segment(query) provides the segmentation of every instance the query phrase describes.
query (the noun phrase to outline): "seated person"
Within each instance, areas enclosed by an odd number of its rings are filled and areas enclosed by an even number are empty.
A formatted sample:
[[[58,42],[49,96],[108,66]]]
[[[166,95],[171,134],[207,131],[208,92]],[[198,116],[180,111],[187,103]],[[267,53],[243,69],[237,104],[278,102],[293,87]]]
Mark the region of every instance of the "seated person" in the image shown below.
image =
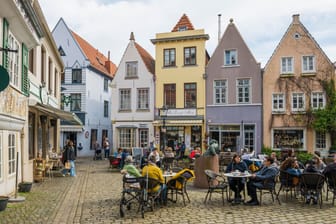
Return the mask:
[[[324,170],[323,169],[323,174],[326,178],[330,178],[332,173],[336,173],[336,154],[334,154],[333,161],[332,163],[328,164]],[[330,179],[327,180],[330,181]]]
[[[194,150],[193,149],[189,155],[189,158],[193,161],[194,160],[200,156],[201,156],[201,152],[200,147],[196,147]]]
[[[232,177],[228,178],[230,190],[234,191],[234,199],[235,203],[240,203],[241,201],[241,196],[240,192],[244,189],[244,185],[246,180],[243,178],[239,178]],[[226,171],[226,173],[233,172],[237,170],[241,172],[244,172],[248,170],[246,163],[243,161],[241,161],[241,159],[239,155],[235,154],[232,159],[232,160],[228,165]]]
[[[323,171],[326,167],[326,165],[323,161],[319,156],[314,156],[313,159],[314,165],[316,169],[320,172],[324,172]]]
[[[160,192],[161,198],[161,200],[165,206],[167,202],[167,187],[164,183],[164,179],[162,171],[156,164],[156,157],[155,155],[151,155],[150,157],[149,155],[148,164],[142,168],[142,176],[147,177],[158,180],[160,183],[160,185],[158,185],[152,189],[149,189],[150,192]]]
[[[131,177],[141,177],[141,175],[139,171],[132,163],[133,163],[133,159],[131,155],[127,156],[125,160],[125,164],[122,170],[121,171],[122,174],[127,174]]]
[[[241,157],[243,160],[249,160],[254,156],[254,152],[253,150],[250,154],[249,151],[249,149],[245,148],[244,150],[243,148],[243,153]]]
[[[275,178],[278,172],[278,169],[272,165],[274,161],[272,157],[266,157],[266,158],[263,163],[263,167],[257,172],[253,174],[252,175],[249,180],[247,184],[248,195],[251,197],[251,200],[244,204],[249,205],[259,205],[259,202],[257,198],[256,189],[258,187],[273,187],[272,184],[275,184],[272,181],[268,183],[270,185],[268,186],[264,186],[264,180],[271,179]]]
[[[155,162],[158,167],[161,167],[161,163],[160,156],[158,149],[159,148],[154,148],[152,152],[150,152],[149,157],[154,156],[155,156],[155,161],[157,162]]]
[[[165,151],[164,156],[166,158],[174,158],[175,156],[173,151],[171,147],[167,147]]]
[[[281,164],[280,169],[285,171],[289,173],[290,175],[298,177],[301,175],[301,171],[300,171],[298,163],[294,158],[290,157],[289,157]]]
[[[306,165],[305,169],[304,169],[303,173],[322,173],[316,168],[314,160],[309,160]],[[307,193],[309,194],[305,195],[306,200],[306,204],[310,204],[311,200],[313,201],[313,204],[317,204],[318,200],[319,194],[316,194],[318,193],[312,191]]]

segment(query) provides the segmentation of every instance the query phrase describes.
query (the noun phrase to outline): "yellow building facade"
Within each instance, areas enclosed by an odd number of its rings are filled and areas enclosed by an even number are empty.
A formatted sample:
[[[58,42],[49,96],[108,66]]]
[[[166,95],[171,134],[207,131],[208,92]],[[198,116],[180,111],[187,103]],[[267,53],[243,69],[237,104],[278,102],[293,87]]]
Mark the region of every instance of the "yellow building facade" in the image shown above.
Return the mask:
[[[161,150],[167,146],[171,147],[176,150],[181,147],[184,141],[186,148],[186,153],[190,149],[197,147],[202,147],[202,139],[204,139],[205,127],[204,121],[205,115],[205,81],[204,76],[206,63],[208,59],[205,47],[205,43],[210,37],[204,33],[204,29],[194,29],[185,13],[178,22],[171,32],[156,34],[156,38],[151,40],[155,47],[155,72],[156,76],[155,101],[155,119],[154,123],[155,129],[155,142]]]

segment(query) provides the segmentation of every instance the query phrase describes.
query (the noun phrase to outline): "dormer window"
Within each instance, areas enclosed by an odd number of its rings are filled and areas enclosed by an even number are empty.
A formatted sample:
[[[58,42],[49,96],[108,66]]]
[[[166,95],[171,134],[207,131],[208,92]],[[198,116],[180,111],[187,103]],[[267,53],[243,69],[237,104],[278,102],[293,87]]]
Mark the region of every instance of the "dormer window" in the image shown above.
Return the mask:
[[[58,49],[60,56],[66,56],[66,55],[62,47],[60,46]]]
[[[224,65],[228,66],[233,65],[237,65],[237,51],[235,50],[225,50],[225,54],[224,63],[225,63]]]
[[[180,26],[178,29],[178,31],[184,31],[188,30],[187,26]]]

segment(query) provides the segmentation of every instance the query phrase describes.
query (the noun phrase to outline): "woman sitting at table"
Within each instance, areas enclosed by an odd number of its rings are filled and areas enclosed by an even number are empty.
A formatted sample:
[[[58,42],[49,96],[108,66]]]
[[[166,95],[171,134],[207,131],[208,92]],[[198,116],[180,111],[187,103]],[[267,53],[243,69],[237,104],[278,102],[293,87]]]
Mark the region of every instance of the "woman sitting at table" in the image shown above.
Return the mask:
[[[241,201],[241,197],[240,192],[244,189],[245,179],[243,178],[239,178],[229,177],[228,180],[230,189],[235,192],[234,201],[236,203],[240,203]],[[246,163],[243,161],[241,159],[239,155],[235,154],[232,159],[232,160],[228,166],[227,165],[226,173],[238,171],[240,172],[244,172],[248,170]]]
[[[301,170],[300,172],[298,161],[295,159],[291,157],[289,157],[281,164],[280,169],[285,171],[291,175],[297,177],[299,177],[301,174]]]

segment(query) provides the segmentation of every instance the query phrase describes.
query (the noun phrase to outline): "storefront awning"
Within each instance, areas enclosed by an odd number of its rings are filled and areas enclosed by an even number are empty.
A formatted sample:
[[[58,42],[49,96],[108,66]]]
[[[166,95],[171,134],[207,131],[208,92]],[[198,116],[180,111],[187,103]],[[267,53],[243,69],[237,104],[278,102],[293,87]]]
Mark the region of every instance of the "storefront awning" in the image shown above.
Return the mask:
[[[175,125],[184,126],[201,126],[203,124],[203,120],[166,120],[165,123],[166,126],[177,126]],[[154,127],[155,126],[162,126],[163,124],[163,120],[157,120],[153,122]]]
[[[71,123],[82,126],[83,125],[81,121],[76,114],[58,109],[59,108],[52,107],[52,106],[39,103],[37,103],[34,105],[31,106],[33,107],[43,112],[44,112],[50,116],[61,119],[61,120],[65,120]]]
[[[83,130],[83,126],[79,125],[61,125],[60,127],[60,131],[63,132],[82,132]]]

